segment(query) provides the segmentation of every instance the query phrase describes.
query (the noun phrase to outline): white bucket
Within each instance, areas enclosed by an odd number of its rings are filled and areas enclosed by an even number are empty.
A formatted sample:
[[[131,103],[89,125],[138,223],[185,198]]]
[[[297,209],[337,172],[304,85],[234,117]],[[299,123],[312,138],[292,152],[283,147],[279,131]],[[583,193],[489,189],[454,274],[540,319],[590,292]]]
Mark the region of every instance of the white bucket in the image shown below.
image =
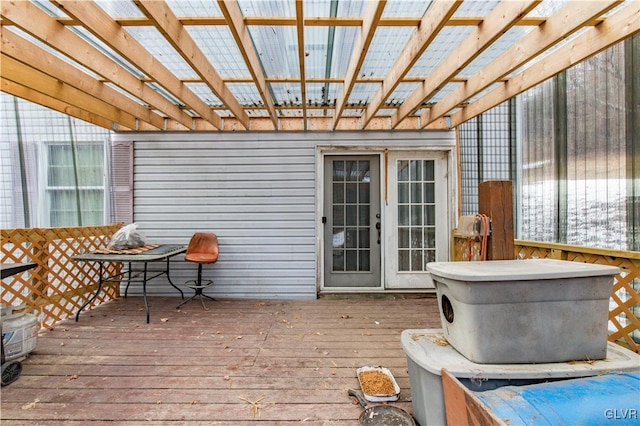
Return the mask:
[[[38,322],[36,316],[30,313],[24,312],[14,312],[17,310],[24,309],[24,305],[17,307],[9,307],[5,305],[0,305],[1,318],[2,322],[2,335],[5,358],[5,362],[24,358],[36,347],[38,331]]]

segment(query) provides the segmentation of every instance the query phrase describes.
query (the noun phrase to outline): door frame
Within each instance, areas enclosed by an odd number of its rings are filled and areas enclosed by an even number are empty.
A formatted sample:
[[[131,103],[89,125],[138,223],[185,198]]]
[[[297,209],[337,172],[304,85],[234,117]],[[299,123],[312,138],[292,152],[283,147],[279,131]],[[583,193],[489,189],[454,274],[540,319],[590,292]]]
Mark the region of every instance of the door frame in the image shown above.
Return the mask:
[[[325,156],[379,156],[379,167],[380,184],[378,189],[380,193],[380,209],[381,215],[380,222],[384,223],[383,193],[382,195],[383,186],[382,183],[384,178],[383,161],[384,150],[378,147],[374,148],[340,147],[318,146],[316,158],[316,191],[317,209],[316,232],[317,244],[316,289],[318,293],[322,292],[333,293],[374,292],[383,291],[385,279],[384,274],[385,254],[383,238],[381,239],[380,258],[381,265],[380,270],[380,283],[378,286],[366,287],[324,287],[324,265],[325,260],[324,251],[325,247],[324,234],[324,225],[322,221],[324,209],[324,186],[325,182],[324,169]]]
[[[436,151],[444,153],[446,164],[446,189],[448,196],[447,234],[450,235],[457,221],[459,198],[457,189],[456,156],[456,146],[392,146],[388,145],[371,147],[316,145],[316,227],[315,231],[316,239],[316,293],[342,293],[365,292],[373,293],[380,292],[408,292],[417,293],[421,292],[432,293],[434,288],[418,289],[389,288],[385,286],[386,281],[388,249],[385,243],[388,221],[387,217],[388,213],[385,203],[385,186],[388,182],[385,167],[385,152],[398,152],[407,151],[428,153]],[[380,156],[379,166],[380,170],[380,220],[383,225],[381,243],[381,281],[379,286],[350,288],[336,287],[324,288],[324,225],[322,221],[324,209],[324,166],[325,156],[338,155],[376,155]],[[450,241],[448,241],[447,248],[448,255],[450,258]]]
[[[323,256],[323,290],[329,292],[335,289],[342,291],[362,289],[368,291],[380,289],[380,283],[383,283],[382,270],[383,265],[382,256],[384,245],[382,241],[382,231],[379,225],[382,225],[382,212],[383,204],[380,198],[381,192],[381,159],[379,154],[375,153],[362,154],[342,153],[322,156],[324,174],[323,183],[324,192],[322,202],[323,221],[322,238],[324,251]],[[352,160],[365,161],[370,164],[370,188],[369,212],[368,217],[370,222],[367,228],[370,239],[369,244],[369,250],[370,268],[364,270],[352,271],[347,270],[339,271],[332,271],[332,243],[326,244],[330,240],[334,230],[333,215],[331,210],[333,190],[330,183],[333,174],[330,166],[334,160]],[[370,285],[370,283],[376,283],[375,278],[378,278],[377,285]],[[345,221],[344,226],[350,227]]]

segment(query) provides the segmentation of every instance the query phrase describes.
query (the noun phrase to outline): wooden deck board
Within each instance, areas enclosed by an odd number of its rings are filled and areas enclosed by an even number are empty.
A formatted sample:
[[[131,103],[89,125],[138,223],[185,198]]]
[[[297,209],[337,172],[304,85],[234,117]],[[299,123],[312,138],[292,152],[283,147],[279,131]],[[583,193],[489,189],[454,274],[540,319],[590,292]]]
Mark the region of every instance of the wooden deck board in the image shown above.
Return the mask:
[[[359,389],[355,368],[365,365],[380,365],[390,368],[401,388],[401,398],[394,405],[412,412],[410,388],[405,355],[400,343],[400,333],[406,328],[439,328],[438,310],[434,297],[386,297],[346,296],[303,301],[283,300],[231,300],[207,301],[207,312],[194,300],[179,310],[174,309],[179,298],[150,298],[151,323],[147,325],[141,298],[119,299],[82,314],[79,321],[67,320],[40,334],[37,347],[23,363],[23,373],[16,382],[2,389],[2,425],[96,424],[105,423],[162,425],[167,424],[239,425],[254,424],[355,425],[362,410],[348,398],[347,388]]]

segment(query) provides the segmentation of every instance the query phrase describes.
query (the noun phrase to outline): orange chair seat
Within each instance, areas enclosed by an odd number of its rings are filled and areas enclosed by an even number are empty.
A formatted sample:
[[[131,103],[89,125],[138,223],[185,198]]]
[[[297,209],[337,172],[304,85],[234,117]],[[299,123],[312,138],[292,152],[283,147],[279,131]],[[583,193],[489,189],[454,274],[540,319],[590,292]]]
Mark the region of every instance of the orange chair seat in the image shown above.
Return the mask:
[[[217,254],[203,253],[189,253],[185,255],[185,260],[187,261],[199,263],[213,263],[217,261],[218,256]]]

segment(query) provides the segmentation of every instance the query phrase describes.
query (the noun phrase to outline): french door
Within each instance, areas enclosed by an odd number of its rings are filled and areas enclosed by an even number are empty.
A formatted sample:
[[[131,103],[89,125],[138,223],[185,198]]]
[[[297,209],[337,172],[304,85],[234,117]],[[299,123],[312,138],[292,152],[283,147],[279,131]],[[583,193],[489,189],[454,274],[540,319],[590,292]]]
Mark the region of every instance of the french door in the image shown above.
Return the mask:
[[[322,220],[324,228],[324,288],[381,287],[381,228],[380,183],[380,157],[376,155],[366,155],[340,156],[326,155],[324,159],[324,207]]]

